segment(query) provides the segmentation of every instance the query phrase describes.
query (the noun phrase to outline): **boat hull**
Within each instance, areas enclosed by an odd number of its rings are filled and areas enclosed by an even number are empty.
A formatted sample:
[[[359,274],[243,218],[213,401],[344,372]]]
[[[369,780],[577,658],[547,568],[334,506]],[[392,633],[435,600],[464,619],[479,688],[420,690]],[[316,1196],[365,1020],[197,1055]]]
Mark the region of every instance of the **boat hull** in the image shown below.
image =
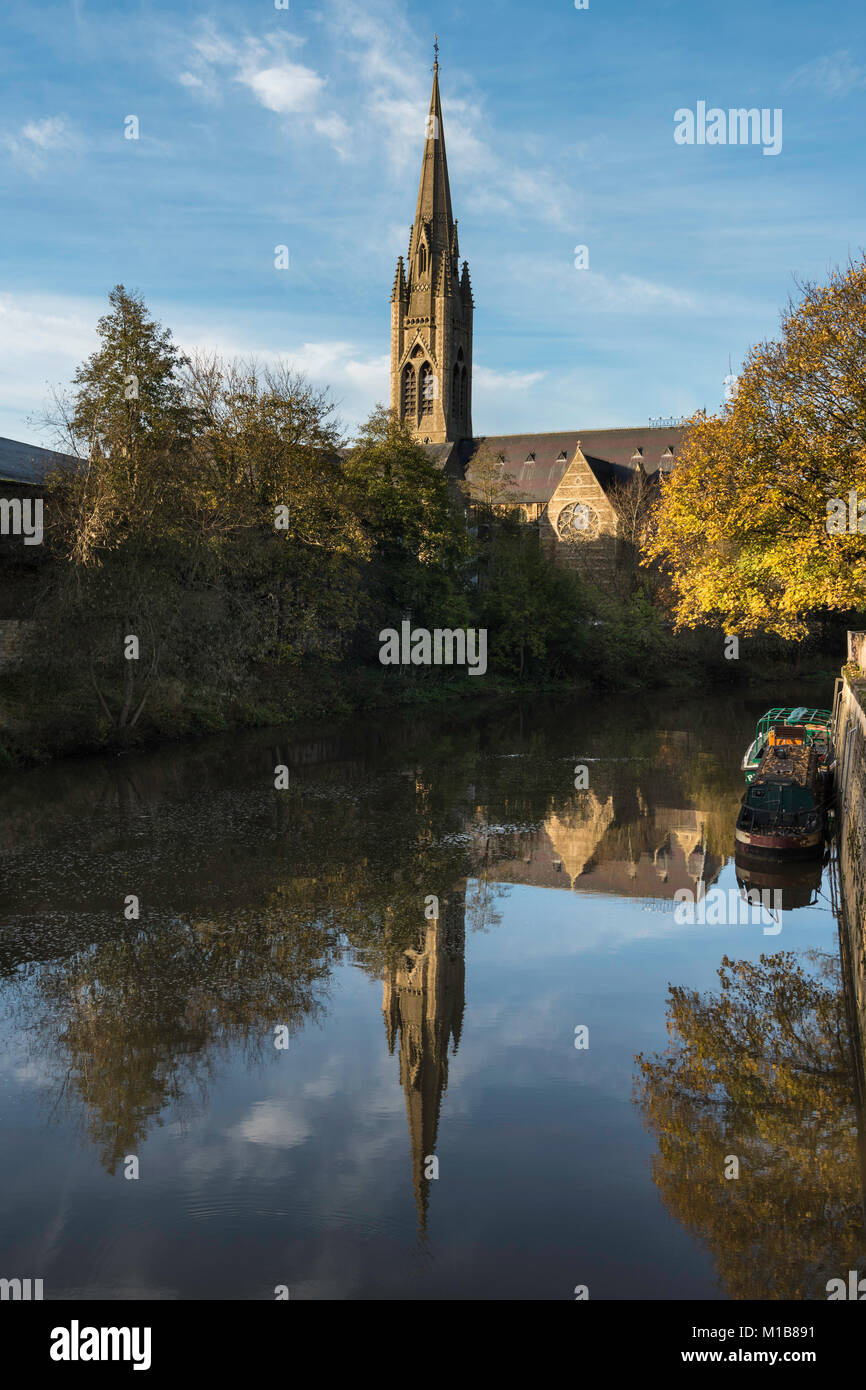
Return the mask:
[[[753,854],[772,856],[799,857],[812,857],[822,852],[824,841],[824,829],[823,825],[816,829],[801,833],[765,832],[748,831],[737,827],[734,832],[737,845]]]

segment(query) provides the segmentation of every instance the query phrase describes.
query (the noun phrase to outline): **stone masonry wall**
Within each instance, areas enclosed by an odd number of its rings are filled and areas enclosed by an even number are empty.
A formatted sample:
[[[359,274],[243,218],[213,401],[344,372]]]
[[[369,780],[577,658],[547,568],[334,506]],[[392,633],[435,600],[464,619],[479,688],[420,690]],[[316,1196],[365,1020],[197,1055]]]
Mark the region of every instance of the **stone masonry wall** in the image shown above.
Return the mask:
[[[866,1038],[866,679],[845,679],[836,705],[836,777],[839,884],[841,896],[843,951],[847,954],[861,1045],[856,1048],[861,1096],[866,1103],[866,1068],[863,1056],[863,1042]],[[852,637],[866,638],[866,634],[848,634]]]

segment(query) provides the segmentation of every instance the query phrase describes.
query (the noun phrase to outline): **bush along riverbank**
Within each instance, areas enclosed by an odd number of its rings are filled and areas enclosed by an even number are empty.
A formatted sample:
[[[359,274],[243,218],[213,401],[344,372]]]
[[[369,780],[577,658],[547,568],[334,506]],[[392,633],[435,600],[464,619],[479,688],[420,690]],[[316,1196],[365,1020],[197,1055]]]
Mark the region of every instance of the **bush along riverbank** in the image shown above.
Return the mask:
[[[18,659],[0,675],[0,765],[12,765],[72,754],[125,749],[239,729],[357,718],[378,718],[397,708],[437,709],[548,694],[598,695],[649,692],[697,693],[731,687],[751,689],[771,702],[800,699],[803,691],[831,685],[835,672],[831,657],[817,641],[806,648],[758,638],[741,643],[738,656],[726,656],[724,634],[707,630],[674,633],[669,622],[641,595],[615,601],[582,591],[589,615],[574,630],[571,649],[552,662],[537,643],[520,670],[520,648],[512,648],[506,660],[497,650],[495,630],[487,629],[487,670],[470,675],[467,666],[381,665],[378,632],[372,635],[369,653],[347,657],[310,653],[271,659],[251,659],[245,669],[229,668],[221,677],[213,653],[199,668],[194,661],[143,674],[133,665],[133,678],[126,681],[124,669],[100,670],[97,692],[86,660],[70,653],[65,667],[56,647],[47,652],[41,644],[51,639],[50,627],[35,622],[19,644]]]

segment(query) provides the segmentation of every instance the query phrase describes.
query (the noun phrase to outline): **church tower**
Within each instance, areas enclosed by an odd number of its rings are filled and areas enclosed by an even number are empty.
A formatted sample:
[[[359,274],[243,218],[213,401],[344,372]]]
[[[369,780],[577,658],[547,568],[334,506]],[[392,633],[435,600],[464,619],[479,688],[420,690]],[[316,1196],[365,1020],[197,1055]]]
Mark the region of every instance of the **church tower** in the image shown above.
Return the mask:
[[[391,300],[391,406],[421,442],[444,443],[471,437],[471,392],[473,303],[467,262],[460,273],[457,227],[452,214],[438,79],[438,42],[433,69],[433,82],[416,213],[411,230],[407,265],[399,257]]]
[[[442,1098],[447,1086],[449,1042],[455,1055],[460,1041],[465,1005],[465,883],[444,897],[441,919],[428,920],[419,931],[415,948],[406,948],[386,966],[383,981],[383,1008],[389,1053],[399,1052],[399,1078],[405,1094],[409,1132],[413,1183],[420,1232],[426,1231],[431,1179],[427,1174],[428,1159],[435,1157]]]

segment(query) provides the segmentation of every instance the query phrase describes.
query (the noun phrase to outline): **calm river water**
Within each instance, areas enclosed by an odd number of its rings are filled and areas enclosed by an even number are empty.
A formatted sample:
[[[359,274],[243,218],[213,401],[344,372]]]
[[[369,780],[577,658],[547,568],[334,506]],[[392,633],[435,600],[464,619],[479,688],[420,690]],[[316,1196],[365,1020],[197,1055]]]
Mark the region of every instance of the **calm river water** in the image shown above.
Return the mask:
[[[46,1298],[272,1299],[279,1285],[294,1299],[350,1298],[573,1299],[579,1285],[594,1299],[825,1298],[824,1283],[862,1249],[862,1184],[834,917],[820,867],[787,876],[781,920],[678,923],[676,889],[738,889],[732,834],[741,787],[740,759],[763,705],[737,693],[681,706],[651,693],[623,701],[552,702],[292,733],[259,732],[124,757],[82,759],[5,775],[0,790],[0,1014],[2,1018],[0,1236],[3,1276],[43,1278]],[[288,767],[288,789],[274,788],[276,766]]]

